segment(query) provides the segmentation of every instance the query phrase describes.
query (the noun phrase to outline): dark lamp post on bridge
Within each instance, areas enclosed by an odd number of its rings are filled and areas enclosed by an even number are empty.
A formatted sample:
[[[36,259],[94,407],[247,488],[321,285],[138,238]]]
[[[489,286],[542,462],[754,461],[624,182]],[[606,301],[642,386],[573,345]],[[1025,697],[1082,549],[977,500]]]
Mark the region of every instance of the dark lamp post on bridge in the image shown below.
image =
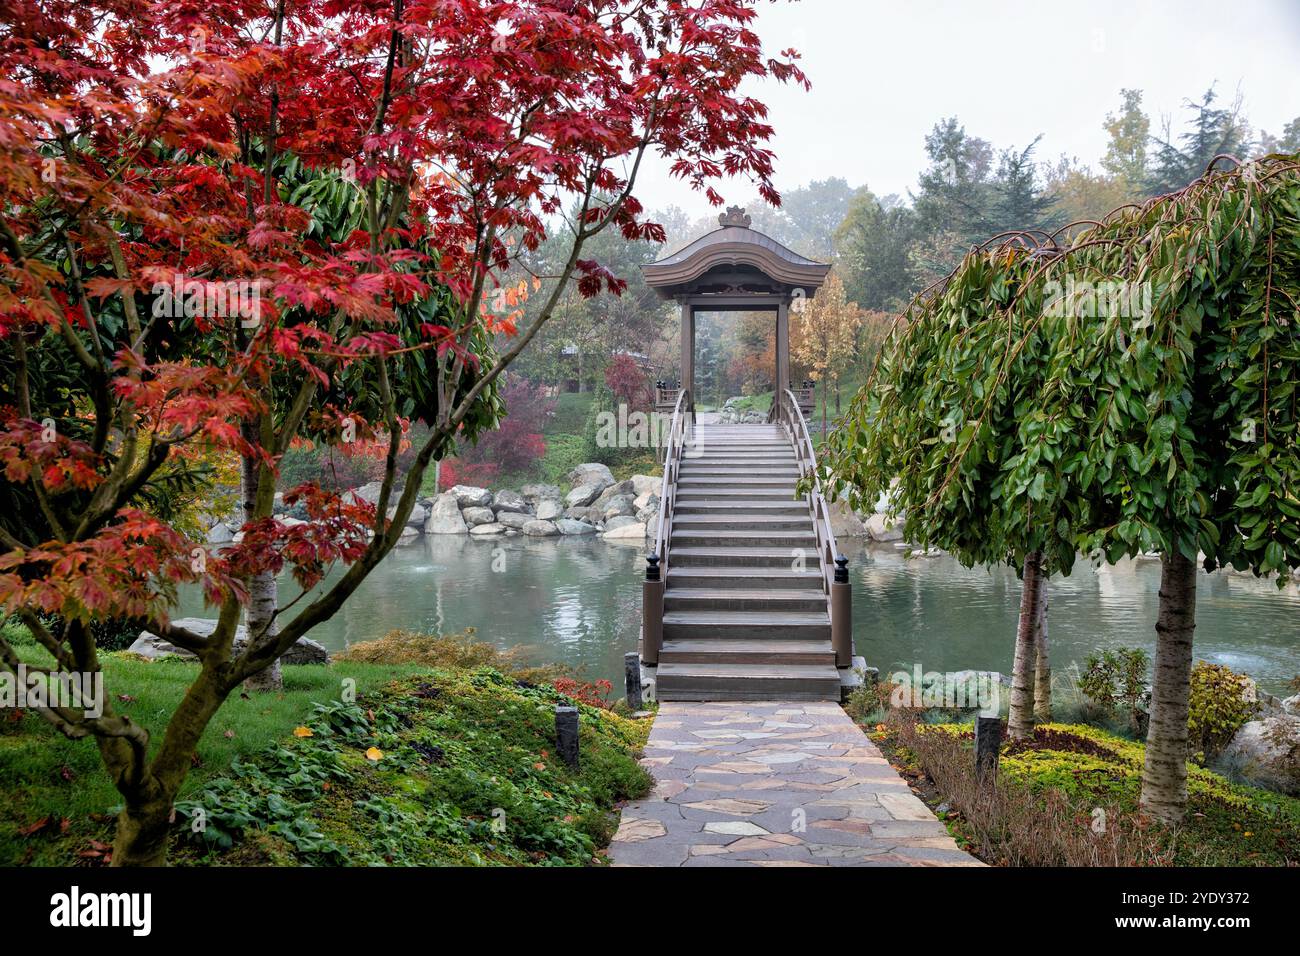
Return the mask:
[[[832,646],[836,659],[836,666],[842,668],[851,666],[853,653],[851,603],[852,595],[848,572],[848,558],[841,554],[836,557],[830,596],[831,604]]]

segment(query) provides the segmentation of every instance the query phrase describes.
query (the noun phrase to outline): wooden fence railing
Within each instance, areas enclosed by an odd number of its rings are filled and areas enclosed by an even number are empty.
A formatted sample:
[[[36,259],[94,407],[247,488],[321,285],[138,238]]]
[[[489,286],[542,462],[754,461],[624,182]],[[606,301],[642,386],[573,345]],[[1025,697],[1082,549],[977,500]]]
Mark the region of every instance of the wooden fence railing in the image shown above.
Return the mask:
[[[663,597],[669,562],[669,547],[679,469],[693,430],[689,389],[680,389],[676,397],[671,421],[664,445],[664,468],[658,513],[658,523],[652,548],[648,556],[643,591],[642,662],[651,666],[657,666],[663,631]]]
[[[832,642],[836,652],[837,667],[850,667],[853,654],[851,595],[847,569],[847,558],[841,555],[833,532],[829,507],[816,473],[816,451],[801,407],[800,396],[787,389],[774,402],[772,420],[785,427],[794,444],[800,478],[812,478],[807,500],[814,526],[823,588],[827,596],[831,620]]]

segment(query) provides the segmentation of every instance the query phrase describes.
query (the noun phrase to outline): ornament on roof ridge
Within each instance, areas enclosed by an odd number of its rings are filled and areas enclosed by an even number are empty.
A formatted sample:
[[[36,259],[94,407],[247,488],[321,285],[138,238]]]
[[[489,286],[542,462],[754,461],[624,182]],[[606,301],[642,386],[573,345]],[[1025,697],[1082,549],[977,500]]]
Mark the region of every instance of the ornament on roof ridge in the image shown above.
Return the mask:
[[[735,226],[749,228],[751,224],[751,217],[747,215],[744,207],[736,206],[730,206],[726,212],[719,215],[719,224],[724,227]]]

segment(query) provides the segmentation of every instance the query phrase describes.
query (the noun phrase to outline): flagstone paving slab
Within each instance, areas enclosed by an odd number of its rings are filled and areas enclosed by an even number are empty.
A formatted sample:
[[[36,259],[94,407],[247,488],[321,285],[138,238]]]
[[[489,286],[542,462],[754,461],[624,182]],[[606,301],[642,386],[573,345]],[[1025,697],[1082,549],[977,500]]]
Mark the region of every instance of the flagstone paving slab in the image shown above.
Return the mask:
[[[618,866],[964,866],[983,864],[958,848],[943,826],[841,708],[833,705],[772,702],[662,702],[641,763],[658,781],[650,795],[623,808],[621,824],[608,852]]]

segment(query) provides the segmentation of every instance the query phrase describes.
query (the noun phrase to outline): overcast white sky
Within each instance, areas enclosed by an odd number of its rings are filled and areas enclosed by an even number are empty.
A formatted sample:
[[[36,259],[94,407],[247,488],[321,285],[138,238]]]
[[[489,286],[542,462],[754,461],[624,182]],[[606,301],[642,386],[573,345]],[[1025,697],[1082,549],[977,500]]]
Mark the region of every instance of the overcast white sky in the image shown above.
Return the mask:
[[[761,4],[758,31],[771,53],[792,46],[800,51],[813,88],[807,93],[769,81],[753,89],[771,108],[779,190],[788,190],[816,179],[840,175],[853,186],[868,185],[878,196],[909,191],[925,164],[923,138],[939,118],[957,115],[969,133],[991,141],[996,148],[1025,145],[1041,133],[1038,159],[1055,159],[1064,152],[1096,167],[1106,145],[1105,115],[1118,109],[1120,88],[1140,88],[1155,132],[1163,114],[1177,116],[1185,99],[1201,95],[1213,82],[1223,102],[1241,93],[1249,123],[1276,134],[1300,112],[1300,0],[898,0],[782,0]],[[706,200],[669,176],[665,163],[644,168],[637,193],[648,210],[677,204],[693,217],[708,212]],[[756,192],[743,181],[720,190],[728,202],[750,201]]]

